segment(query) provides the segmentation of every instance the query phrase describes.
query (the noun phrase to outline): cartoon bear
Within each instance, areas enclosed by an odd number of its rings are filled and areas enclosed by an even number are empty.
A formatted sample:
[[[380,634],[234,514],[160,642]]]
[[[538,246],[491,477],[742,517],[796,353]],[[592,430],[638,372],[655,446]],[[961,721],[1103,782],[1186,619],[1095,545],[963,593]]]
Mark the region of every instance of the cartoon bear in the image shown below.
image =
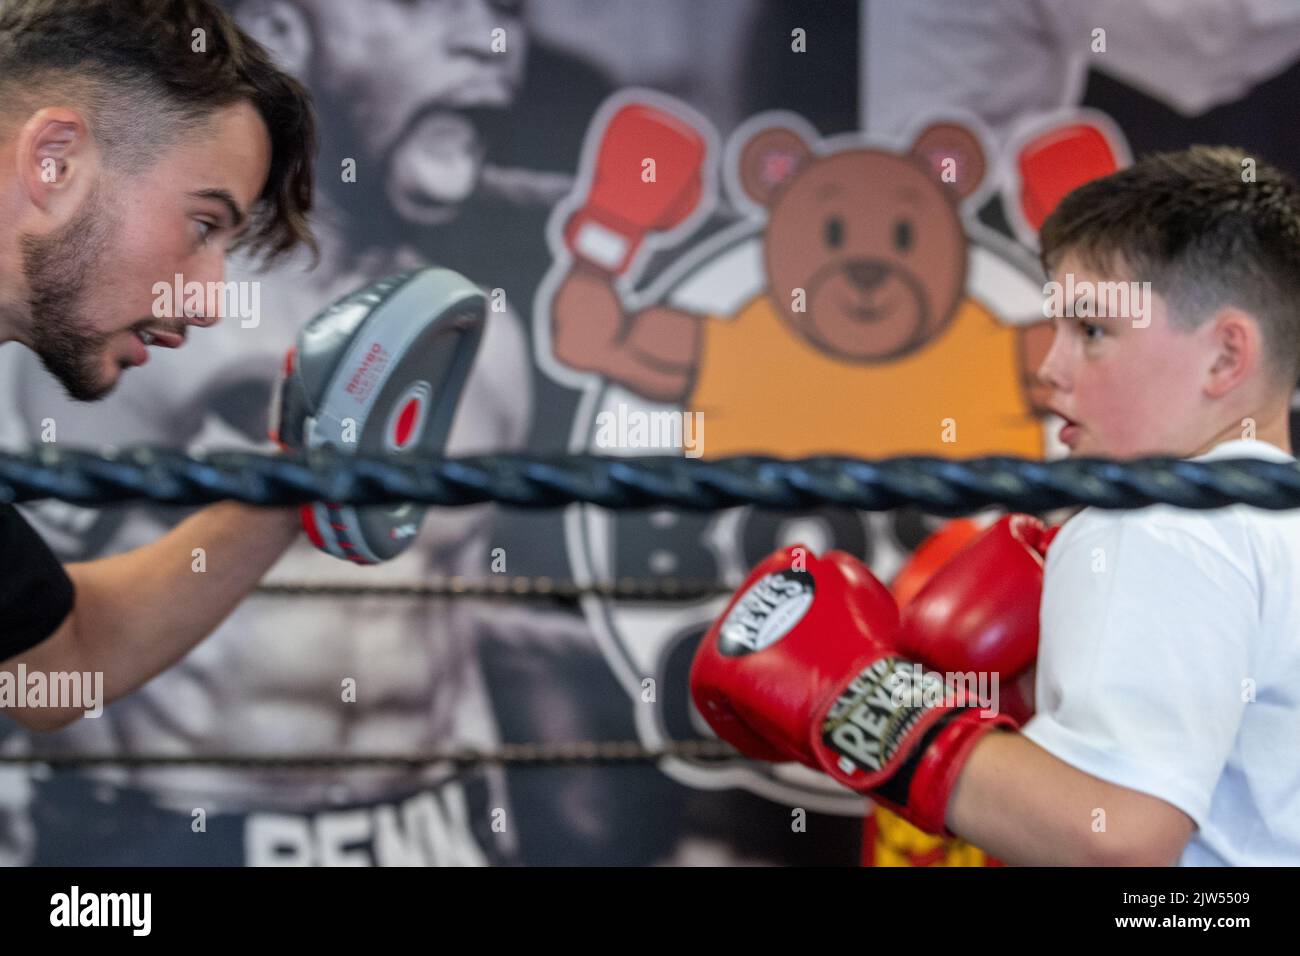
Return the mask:
[[[974,193],[986,174],[984,151],[972,131],[951,122],[926,127],[905,154],[862,146],[822,155],[791,126],[771,126],[753,133],[738,151],[734,182],[767,216],[762,245],[767,287],[732,316],[706,316],[661,304],[627,314],[617,289],[618,275],[576,254],[551,303],[552,345],[556,359],[577,370],[596,372],[651,400],[676,403],[705,415],[707,457],[751,453],[797,456],[827,453],[880,457],[906,454],[1042,456],[1044,439],[1035,373],[1052,335],[1049,323],[1020,327],[1004,324],[966,293],[968,246],[960,204]],[[667,196],[660,203],[680,223],[683,207]],[[643,221],[669,222],[662,213],[637,211]]]

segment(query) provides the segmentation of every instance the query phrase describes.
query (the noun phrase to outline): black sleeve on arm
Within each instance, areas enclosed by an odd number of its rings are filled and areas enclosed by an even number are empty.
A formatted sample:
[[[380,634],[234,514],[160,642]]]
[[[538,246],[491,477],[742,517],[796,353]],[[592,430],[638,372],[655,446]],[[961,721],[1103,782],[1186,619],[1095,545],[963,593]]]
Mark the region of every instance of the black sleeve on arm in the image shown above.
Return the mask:
[[[62,565],[41,537],[12,505],[0,504],[0,660],[8,659],[39,644],[57,630],[72,610],[74,602],[74,587]]]

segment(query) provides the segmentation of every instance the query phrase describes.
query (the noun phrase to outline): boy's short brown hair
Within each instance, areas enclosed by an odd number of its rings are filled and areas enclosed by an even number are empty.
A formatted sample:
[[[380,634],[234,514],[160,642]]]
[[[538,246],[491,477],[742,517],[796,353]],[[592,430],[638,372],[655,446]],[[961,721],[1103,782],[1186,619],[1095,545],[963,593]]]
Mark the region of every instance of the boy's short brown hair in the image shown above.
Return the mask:
[[[269,177],[251,216],[251,224],[241,244],[270,262],[301,243],[317,249],[307,219],[312,203],[316,130],[310,95],[300,83],[275,67],[265,49],[245,34],[227,13],[211,0],[0,0],[0,134],[59,96],[84,109],[109,167],[128,172],[148,167],[165,147],[180,140],[187,129],[205,121],[218,109],[246,99],[258,110],[270,133],[271,153]]]
[[[1300,375],[1300,190],[1293,179],[1278,169],[1235,148],[1195,146],[1185,150],[1147,155],[1129,167],[1086,184],[1068,194],[1040,229],[1041,261],[1049,274],[1069,252],[1099,274],[1152,283],[1151,289],[1169,304],[1171,321],[1185,328],[1197,327],[1222,307],[1237,306],[1256,318],[1264,334],[1268,365],[1280,386],[1293,387]]]

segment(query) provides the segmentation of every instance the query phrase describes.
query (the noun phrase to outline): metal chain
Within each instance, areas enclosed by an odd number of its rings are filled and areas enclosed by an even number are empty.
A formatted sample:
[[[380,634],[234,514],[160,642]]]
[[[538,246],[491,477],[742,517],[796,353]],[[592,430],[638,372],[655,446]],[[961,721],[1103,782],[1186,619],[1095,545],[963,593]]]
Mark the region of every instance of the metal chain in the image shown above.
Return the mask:
[[[426,583],[374,584],[295,582],[269,583],[258,586],[254,593],[276,598],[303,597],[315,598],[380,596],[390,598],[429,599],[436,598],[490,598],[574,600],[589,596],[615,600],[640,601],[691,601],[730,595],[735,589],[718,582],[705,581],[651,580],[628,579],[585,585],[543,577],[519,577],[485,580],[468,580],[456,577]]]
[[[526,743],[504,744],[494,750],[452,749],[409,753],[317,754],[228,754],[194,755],[150,754],[131,755],[57,754],[0,755],[0,766],[44,766],[53,768],[110,767],[223,767],[266,770],[360,769],[386,767],[417,769],[431,765],[454,764],[463,768],[487,764],[502,765],[559,766],[643,763],[655,762],[670,757],[686,759],[715,760],[738,757],[737,752],[725,743],[711,740],[672,741],[654,749],[636,741],[593,741],[561,743]]]

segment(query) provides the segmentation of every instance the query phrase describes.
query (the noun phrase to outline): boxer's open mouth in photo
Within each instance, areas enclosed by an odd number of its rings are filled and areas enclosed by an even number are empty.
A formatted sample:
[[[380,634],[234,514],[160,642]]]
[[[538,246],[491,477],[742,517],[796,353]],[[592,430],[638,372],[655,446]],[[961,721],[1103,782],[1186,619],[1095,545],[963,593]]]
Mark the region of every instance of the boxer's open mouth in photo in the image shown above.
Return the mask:
[[[482,138],[473,123],[461,113],[450,111],[436,111],[422,116],[401,138],[391,156],[388,183],[388,192],[394,208],[400,213],[418,221],[439,222],[455,206],[467,200],[477,187],[485,152]]]

